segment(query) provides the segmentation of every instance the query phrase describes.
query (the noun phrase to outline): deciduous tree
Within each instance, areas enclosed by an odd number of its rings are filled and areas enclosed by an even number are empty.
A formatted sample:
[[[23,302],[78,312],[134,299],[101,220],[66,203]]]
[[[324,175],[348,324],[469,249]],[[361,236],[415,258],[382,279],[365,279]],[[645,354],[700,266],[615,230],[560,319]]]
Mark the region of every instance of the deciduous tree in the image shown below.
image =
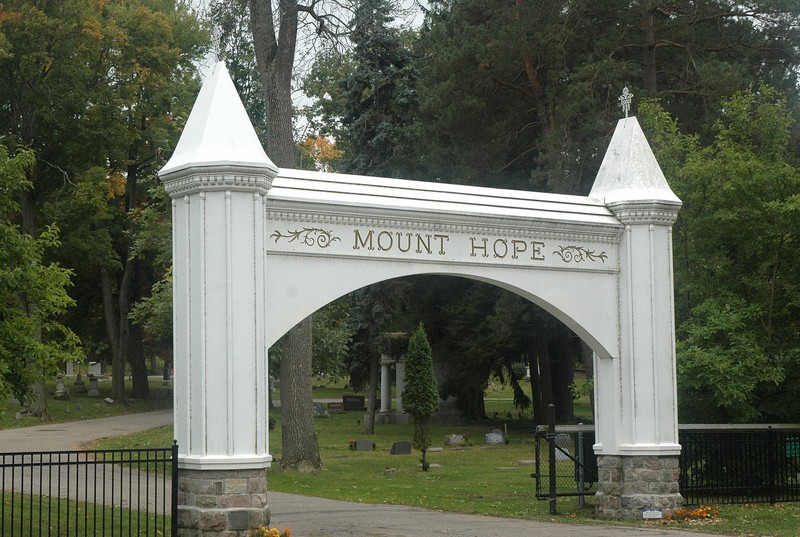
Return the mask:
[[[678,318],[678,364],[681,419],[688,421],[720,422],[759,420],[791,421],[798,419],[797,393],[798,347],[798,309],[800,256],[795,246],[800,228],[800,172],[789,149],[794,122],[786,101],[774,89],[763,87],[738,93],[724,103],[719,120],[715,124],[716,137],[706,146],[697,137],[682,135],[675,122],[659,108],[650,104],[643,109],[647,127],[652,130],[657,156],[662,155],[673,177],[672,185],[684,204],[675,228],[676,299]]]
[[[21,149],[12,155],[5,146],[0,145],[0,394],[7,396],[11,393],[22,402],[32,403],[31,386],[41,385],[58,371],[59,365],[66,360],[81,360],[83,356],[77,336],[60,322],[60,316],[75,303],[67,294],[72,273],[55,263],[45,261],[47,251],[58,244],[58,229],[52,226],[45,226],[36,238],[22,232],[15,220],[19,217],[19,204],[14,195],[30,188],[31,184],[26,177],[26,172],[35,162],[33,151]],[[37,415],[44,419],[49,419],[44,393],[36,402],[41,406]]]
[[[292,80],[301,14],[305,15],[315,25],[319,36],[334,36],[340,32],[341,20],[336,13],[322,13],[317,9],[328,7],[325,2],[314,2],[308,5],[301,4],[296,0],[249,0],[250,22],[257,64],[264,94],[265,105],[267,154],[280,167],[296,168],[300,164],[292,130]],[[282,432],[283,450],[281,467],[321,467],[321,462],[313,421],[311,384],[312,362],[312,320],[310,316],[291,329],[285,340],[284,356],[281,362],[281,399],[283,423]]]
[[[143,260],[132,255],[139,212],[154,181],[155,169],[178,136],[190,94],[196,88],[194,60],[202,53],[208,39],[186,3],[170,0],[36,2],[28,0],[15,0],[3,3],[0,24],[9,52],[2,59],[0,122],[16,142],[36,148],[37,162],[28,175],[34,187],[22,194],[22,228],[35,237],[39,221],[56,217],[62,225],[64,246],[58,253],[60,259],[75,270],[79,314],[69,321],[81,326],[80,332],[91,352],[99,358],[111,351],[114,398],[123,399],[125,362],[133,368],[133,396],[147,396],[149,388],[140,331],[128,318],[132,305],[146,294],[155,276]],[[103,344],[94,326],[106,326]],[[86,222],[74,215],[90,213]],[[107,207],[95,214],[101,203]]]

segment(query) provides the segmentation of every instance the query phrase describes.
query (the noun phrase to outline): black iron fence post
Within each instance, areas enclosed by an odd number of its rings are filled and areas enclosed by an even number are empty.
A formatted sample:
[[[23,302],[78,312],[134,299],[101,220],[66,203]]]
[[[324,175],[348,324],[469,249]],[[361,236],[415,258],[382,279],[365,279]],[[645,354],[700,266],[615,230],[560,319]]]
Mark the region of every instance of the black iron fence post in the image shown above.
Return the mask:
[[[579,492],[578,500],[579,508],[583,509],[585,506],[585,498],[584,494],[585,490],[585,467],[584,440],[582,431],[578,431],[577,436],[578,475],[578,494]],[[583,425],[581,422],[579,425]]]
[[[549,467],[549,513],[553,515],[557,514],[557,491],[556,452],[555,414],[555,406],[551,403],[548,407],[548,435]]]
[[[177,440],[174,440],[172,447],[172,468],[171,503],[171,533],[172,537],[178,537],[178,447]]]
[[[777,470],[776,459],[776,437],[774,429],[770,426],[768,429],[768,444],[767,448],[769,491],[770,504],[776,504],[776,474]]]

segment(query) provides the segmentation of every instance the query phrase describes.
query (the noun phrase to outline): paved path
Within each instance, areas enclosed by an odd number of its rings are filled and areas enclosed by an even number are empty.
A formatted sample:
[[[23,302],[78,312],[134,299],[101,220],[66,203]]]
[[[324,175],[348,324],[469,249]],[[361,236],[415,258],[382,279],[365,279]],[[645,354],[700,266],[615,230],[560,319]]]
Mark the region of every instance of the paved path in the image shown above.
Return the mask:
[[[0,430],[0,452],[76,450],[83,444],[106,437],[119,436],[172,424],[173,418],[172,409],[152,412],[132,414],[111,417],[55,424],[45,423],[34,427]]]
[[[537,522],[485,516],[456,514],[404,506],[361,504],[272,492],[267,494],[272,516],[271,526],[279,528],[289,527],[294,535],[305,537],[406,537],[435,536],[474,537],[569,537],[577,536],[606,537],[656,537],[661,536],[714,537],[708,534],[678,531],[656,526],[641,528],[634,528],[606,525],[578,525],[574,524]]]
[[[289,527],[297,537],[419,537],[425,535],[448,535],[460,537],[557,537],[580,536],[603,537],[656,537],[663,536],[714,537],[706,534],[669,530],[662,527],[632,528],[614,526],[535,522],[494,517],[448,513],[405,506],[378,505],[353,503],[274,492],[269,492],[268,499],[272,515],[272,525],[280,528]],[[59,424],[46,424],[33,427],[0,431],[0,452],[79,449],[81,444],[102,438],[122,435],[171,424],[173,411],[159,411]]]

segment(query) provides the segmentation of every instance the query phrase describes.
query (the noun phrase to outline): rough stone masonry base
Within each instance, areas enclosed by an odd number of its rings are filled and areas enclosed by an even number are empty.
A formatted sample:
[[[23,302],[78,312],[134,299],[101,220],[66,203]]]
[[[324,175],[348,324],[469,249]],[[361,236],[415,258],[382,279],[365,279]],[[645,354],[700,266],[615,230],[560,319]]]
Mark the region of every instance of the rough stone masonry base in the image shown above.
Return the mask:
[[[660,509],[665,515],[679,508],[684,503],[679,491],[679,460],[677,456],[628,456],[606,455],[598,457],[599,485],[596,495],[596,513],[599,518],[610,519],[642,519],[644,509]]]
[[[181,469],[178,480],[178,533],[180,537],[241,537],[247,535],[250,530],[269,523],[270,515],[266,496],[267,488],[266,469],[240,470],[191,470]]]

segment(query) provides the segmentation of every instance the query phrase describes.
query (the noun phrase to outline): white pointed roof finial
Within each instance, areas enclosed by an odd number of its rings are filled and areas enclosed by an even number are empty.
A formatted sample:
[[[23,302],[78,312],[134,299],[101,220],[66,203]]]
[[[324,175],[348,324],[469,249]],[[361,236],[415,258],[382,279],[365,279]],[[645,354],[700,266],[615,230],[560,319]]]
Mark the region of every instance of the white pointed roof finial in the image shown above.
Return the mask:
[[[267,156],[259,140],[231,78],[223,62],[218,62],[207,77],[199,93],[176,148],[168,162],[159,172],[159,176],[166,182],[170,176],[195,168],[212,168],[260,169],[273,179],[278,173],[278,168]]]
[[[667,206],[680,207],[681,202],[671,189],[636,118],[630,117],[619,121],[600,167],[589,197],[602,201],[608,206],[621,203],[640,202],[656,202]]]

